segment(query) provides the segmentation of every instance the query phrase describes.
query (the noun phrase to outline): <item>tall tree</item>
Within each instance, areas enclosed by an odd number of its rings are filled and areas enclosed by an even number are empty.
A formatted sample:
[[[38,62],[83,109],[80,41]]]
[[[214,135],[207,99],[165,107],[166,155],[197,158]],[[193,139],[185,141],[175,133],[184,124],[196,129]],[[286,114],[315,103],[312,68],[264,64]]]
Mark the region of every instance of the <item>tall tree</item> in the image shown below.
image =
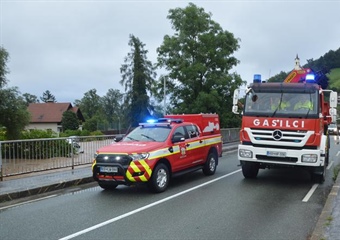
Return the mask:
[[[41,97],[40,98],[41,101],[46,103],[47,102],[57,102],[55,97],[49,90],[45,90],[47,91],[43,92],[43,96]]]
[[[129,104],[128,114],[129,118],[128,120],[132,127],[138,126],[138,123],[144,121],[148,117],[150,117],[150,107],[151,109],[148,93],[151,93],[152,88],[155,81],[156,74],[155,69],[151,61],[147,60],[147,55],[148,51],[144,49],[145,45],[136,37],[130,34],[129,46],[131,47],[131,51],[124,60],[125,63],[121,66],[120,70],[122,74],[122,80],[119,82],[125,87],[125,91],[127,91],[127,100]]]
[[[221,123],[222,127],[231,127],[239,124],[239,119],[230,113],[232,106],[232,94],[235,89],[244,83],[241,79],[239,75],[235,73],[229,74],[229,71],[240,62],[233,55],[239,47],[238,41],[232,33],[222,29],[220,25],[211,19],[211,13],[206,13],[203,8],[199,8],[191,2],[185,9],[180,8],[170,9],[167,18],[172,22],[172,27],[175,31],[173,36],[165,35],[161,46],[157,49],[158,55],[158,67],[164,67],[169,73],[161,77],[158,82],[159,98],[163,97],[163,85],[166,80],[166,87],[173,113],[188,113],[215,112],[220,115]]]
[[[30,116],[25,102],[21,96],[19,91],[17,87],[9,88],[4,90],[4,87],[7,83],[6,74],[10,72],[7,68],[7,63],[9,56],[8,52],[2,47],[0,47],[0,126],[6,127],[6,139],[18,139],[20,135],[22,130],[24,130],[25,126],[29,124]]]
[[[4,48],[0,46],[0,89],[4,87],[7,83],[6,75],[9,71],[7,67],[7,63],[9,56],[9,55],[5,48]]]

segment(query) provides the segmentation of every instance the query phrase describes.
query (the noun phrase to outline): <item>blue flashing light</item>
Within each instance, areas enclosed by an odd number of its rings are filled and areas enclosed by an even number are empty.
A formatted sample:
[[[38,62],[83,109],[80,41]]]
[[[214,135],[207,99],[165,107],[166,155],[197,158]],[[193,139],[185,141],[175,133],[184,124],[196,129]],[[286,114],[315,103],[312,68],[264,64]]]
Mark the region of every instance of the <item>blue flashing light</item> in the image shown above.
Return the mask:
[[[154,123],[158,120],[153,119],[149,119],[148,118],[147,123]]]
[[[254,83],[261,83],[261,75],[259,74],[254,74],[253,84]]]
[[[306,83],[315,83],[316,82],[315,79],[315,75],[313,74],[307,74],[305,79],[306,81]]]
[[[306,80],[315,80],[315,75],[313,74],[307,74],[306,76]]]

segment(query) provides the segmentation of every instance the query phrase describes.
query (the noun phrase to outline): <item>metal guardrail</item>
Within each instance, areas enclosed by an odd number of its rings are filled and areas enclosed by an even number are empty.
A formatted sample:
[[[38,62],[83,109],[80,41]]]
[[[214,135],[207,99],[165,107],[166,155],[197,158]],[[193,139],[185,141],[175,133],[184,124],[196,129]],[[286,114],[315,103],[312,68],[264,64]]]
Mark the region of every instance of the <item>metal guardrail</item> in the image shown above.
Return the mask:
[[[2,181],[4,176],[5,177],[31,173],[71,167],[73,170],[75,166],[91,164],[93,160],[93,155],[98,148],[108,145],[113,142],[116,135],[105,135],[103,136],[96,136],[56,138],[20,140],[6,141],[0,141],[0,180]],[[232,128],[228,129],[221,129],[223,143],[234,142],[239,140],[239,128]]]

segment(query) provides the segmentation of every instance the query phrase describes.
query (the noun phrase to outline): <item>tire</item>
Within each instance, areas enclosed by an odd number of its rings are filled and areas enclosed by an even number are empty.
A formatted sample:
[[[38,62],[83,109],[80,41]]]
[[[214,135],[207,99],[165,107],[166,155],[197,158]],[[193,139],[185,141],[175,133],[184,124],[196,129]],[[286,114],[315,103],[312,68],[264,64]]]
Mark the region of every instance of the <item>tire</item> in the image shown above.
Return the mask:
[[[243,161],[242,163],[241,161],[242,169],[243,177],[252,179],[257,177],[259,170],[259,165],[256,163]]]
[[[168,168],[165,164],[161,163],[160,163],[158,164],[157,164],[153,171],[152,175],[148,183],[148,186],[151,191],[155,193],[159,193],[164,192],[167,188],[169,184],[170,178],[169,170]]]
[[[322,173],[318,172],[311,172],[311,177],[313,182],[316,183],[322,184],[325,180],[326,169],[326,165],[324,165],[323,170],[323,172]]]
[[[216,154],[212,153],[209,153],[207,157],[206,163],[205,164],[203,168],[203,173],[208,176],[214,174],[216,170],[218,161]]]
[[[98,182],[99,185],[102,189],[107,190],[113,190],[117,188],[118,184],[113,182]]]

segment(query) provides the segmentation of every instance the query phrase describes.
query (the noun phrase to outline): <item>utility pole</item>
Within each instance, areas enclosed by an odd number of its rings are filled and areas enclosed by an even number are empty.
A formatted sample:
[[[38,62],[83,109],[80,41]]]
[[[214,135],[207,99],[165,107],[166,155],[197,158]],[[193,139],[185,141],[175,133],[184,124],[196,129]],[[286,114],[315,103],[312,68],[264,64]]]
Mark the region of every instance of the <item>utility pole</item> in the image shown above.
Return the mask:
[[[163,111],[163,115],[166,115],[166,79],[164,76],[164,97],[163,95],[164,99],[164,104]]]

